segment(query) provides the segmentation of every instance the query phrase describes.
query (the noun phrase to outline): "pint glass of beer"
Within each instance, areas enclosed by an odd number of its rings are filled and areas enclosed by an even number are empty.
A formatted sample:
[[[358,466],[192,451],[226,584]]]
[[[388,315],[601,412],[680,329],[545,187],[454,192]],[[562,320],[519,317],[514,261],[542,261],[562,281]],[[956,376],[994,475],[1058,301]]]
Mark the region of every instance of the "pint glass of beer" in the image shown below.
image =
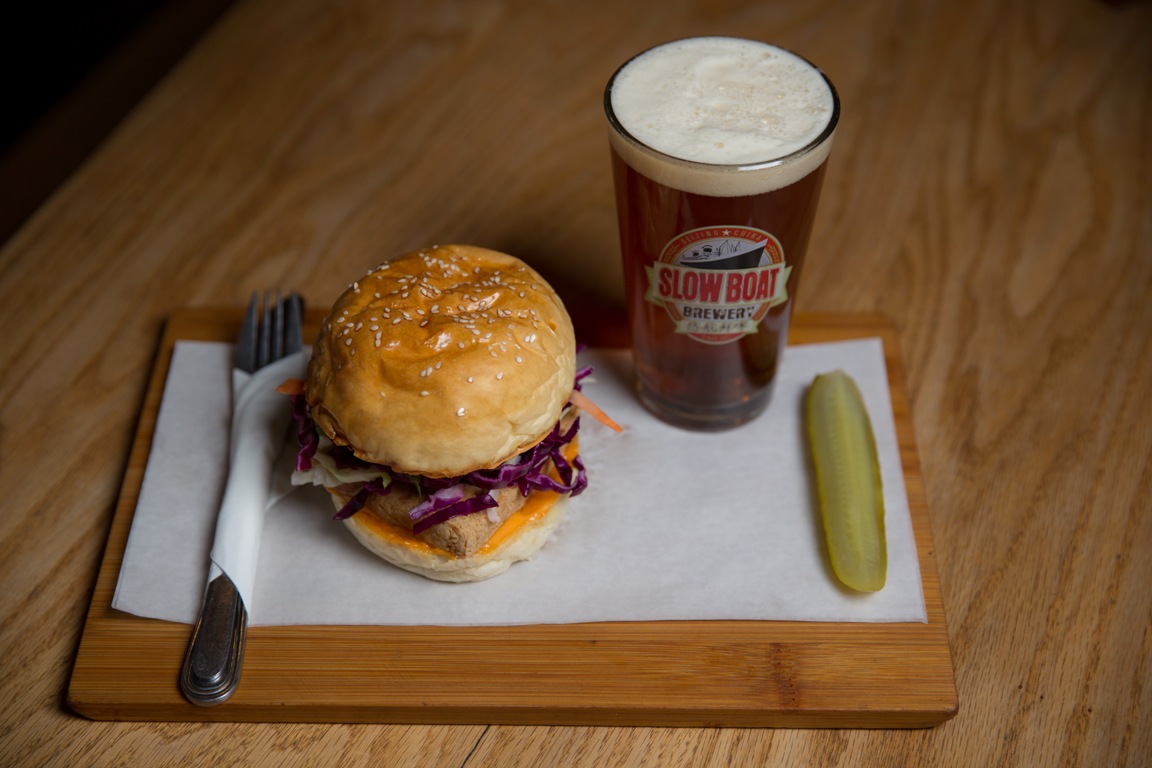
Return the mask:
[[[838,96],[830,81],[811,63],[787,51],[761,42],[727,37],[701,37],[670,42],[641,53],[618,69],[607,85],[604,100],[608,122],[627,300],[638,394],[645,406],[664,421],[689,429],[723,430],[745,423],[765,410],[785,343],[792,300],[796,293],[839,112]]]

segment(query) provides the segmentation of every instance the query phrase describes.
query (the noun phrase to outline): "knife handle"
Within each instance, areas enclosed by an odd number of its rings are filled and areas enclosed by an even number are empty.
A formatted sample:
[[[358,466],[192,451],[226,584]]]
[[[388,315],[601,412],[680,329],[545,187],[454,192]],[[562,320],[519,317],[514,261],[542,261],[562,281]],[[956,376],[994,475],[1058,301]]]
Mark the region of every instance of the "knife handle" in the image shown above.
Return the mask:
[[[230,578],[224,573],[209,582],[199,617],[194,628],[180,678],[180,687],[186,698],[194,704],[202,706],[215,706],[229,699],[239,683],[243,657],[247,619],[247,613],[239,592]]]

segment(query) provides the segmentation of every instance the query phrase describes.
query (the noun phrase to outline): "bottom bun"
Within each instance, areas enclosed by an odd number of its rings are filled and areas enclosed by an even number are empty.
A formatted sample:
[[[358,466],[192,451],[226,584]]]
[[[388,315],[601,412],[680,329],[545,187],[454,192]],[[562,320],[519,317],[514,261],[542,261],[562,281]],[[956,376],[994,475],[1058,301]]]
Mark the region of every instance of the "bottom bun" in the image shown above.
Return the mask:
[[[344,520],[345,525],[362,545],[392,565],[432,580],[461,583],[480,581],[502,574],[515,562],[528,559],[541,548],[563,519],[570,497],[560,494],[546,511],[537,515],[495,547],[482,549],[471,556],[457,556],[432,547],[419,547],[404,543],[402,536],[410,535],[405,532],[399,537],[385,537],[378,532],[377,525],[399,530],[387,523],[369,518],[368,513],[361,511]],[[339,510],[347,499],[334,491],[331,495],[334,506]]]

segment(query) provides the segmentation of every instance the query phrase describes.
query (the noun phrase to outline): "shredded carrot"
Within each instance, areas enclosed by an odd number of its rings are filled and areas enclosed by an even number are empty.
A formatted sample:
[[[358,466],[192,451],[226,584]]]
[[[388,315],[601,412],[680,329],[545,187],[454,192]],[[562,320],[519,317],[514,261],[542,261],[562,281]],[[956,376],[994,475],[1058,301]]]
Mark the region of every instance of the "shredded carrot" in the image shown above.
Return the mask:
[[[622,432],[623,428],[594,403],[588,397],[578,390],[573,390],[570,400],[572,404],[584,411],[603,424],[616,432]]]
[[[281,394],[288,395],[303,395],[305,383],[303,379],[295,378],[288,378],[277,387],[275,391]]]

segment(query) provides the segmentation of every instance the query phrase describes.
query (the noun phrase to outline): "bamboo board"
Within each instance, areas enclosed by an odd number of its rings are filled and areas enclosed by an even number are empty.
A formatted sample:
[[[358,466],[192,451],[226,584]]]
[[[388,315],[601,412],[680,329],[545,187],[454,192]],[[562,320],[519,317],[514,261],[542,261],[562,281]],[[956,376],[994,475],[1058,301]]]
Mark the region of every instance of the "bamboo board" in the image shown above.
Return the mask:
[[[637,622],[501,627],[299,626],[250,628],[241,685],[231,700],[215,708],[194,707],[183,699],[176,682],[192,628],[188,625],[136,617],[110,608],[144,472],[172,351],[178,339],[229,341],[239,332],[240,310],[189,309],[176,312],[166,327],[148,389],[68,691],[67,702],[79,715],[102,720],[546,724],[671,726],[916,728],[936,725],[956,714],[957,695],[923,485],[895,331],[882,317],[849,315],[796,315],[789,342],[793,344],[871,337],[882,338],[928,617],[927,623],[863,624],[784,622]],[[320,317],[312,311],[307,336],[313,336]]]

